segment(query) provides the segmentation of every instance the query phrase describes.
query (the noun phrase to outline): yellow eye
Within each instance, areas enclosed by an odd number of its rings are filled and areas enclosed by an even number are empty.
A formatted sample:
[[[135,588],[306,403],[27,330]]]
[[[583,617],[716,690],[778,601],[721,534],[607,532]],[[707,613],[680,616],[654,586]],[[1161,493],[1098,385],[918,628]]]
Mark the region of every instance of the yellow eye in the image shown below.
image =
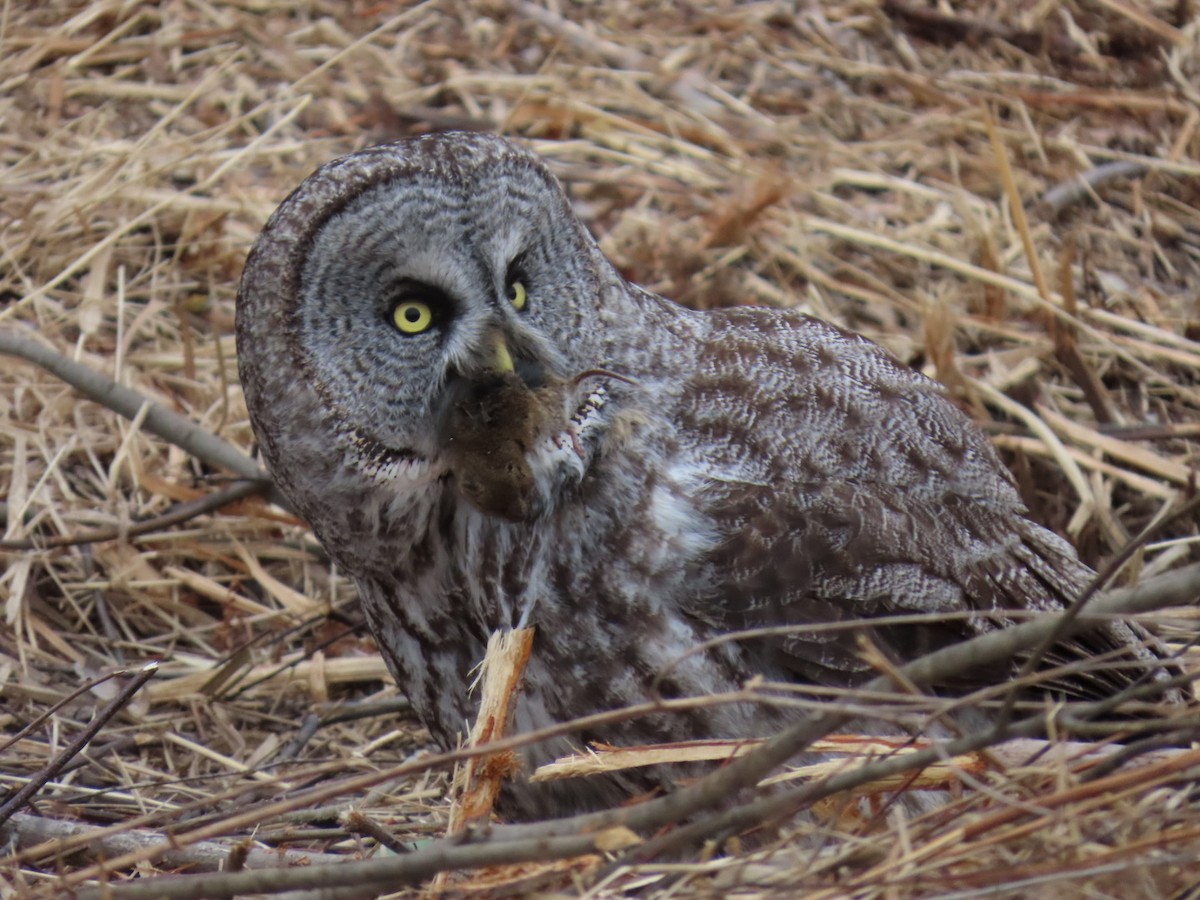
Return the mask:
[[[508,296],[514,308],[519,311],[523,310],[527,304],[527,296],[526,289],[522,282],[518,281],[512,281],[508,288]]]
[[[419,301],[403,301],[395,305],[392,312],[392,320],[397,329],[406,334],[418,334],[427,330],[433,322],[433,311],[429,304]]]

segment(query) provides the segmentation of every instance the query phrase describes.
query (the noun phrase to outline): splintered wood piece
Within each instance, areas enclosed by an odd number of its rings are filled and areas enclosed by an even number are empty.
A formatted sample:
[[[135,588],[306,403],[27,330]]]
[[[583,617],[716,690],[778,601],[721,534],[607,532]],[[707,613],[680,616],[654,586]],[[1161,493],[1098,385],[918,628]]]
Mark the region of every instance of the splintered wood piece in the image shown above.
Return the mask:
[[[756,738],[738,741],[709,740],[647,745],[635,747],[619,747],[596,742],[590,744],[587,752],[565,756],[539,767],[530,778],[531,783],[589,776],[651,765],[733,759],[757,747],[762,741]]]
[[[1015,739],[988,749],[959,756],[924,768],[918,774],[908,773],[862,785],[855,793],[872,794],[895,790],[947,790],[958,784],[960,771],[978,776],[991,769],[1013,770],[1029,765],[1030,760],[1051,758],[1079,772],[1103,760],[1120,748],[1077,742],[1053,742],[1037,739]],[[588,752],[566,756],[538,768],[529,779],[534,782],[590,776],[643,766],[729,760],[750,752],[763,742],[759,739],[692,741],[621,748],[599,743],[589,745]],[[930,741],[842,734],[832,734],[811,744],[808,751],[844,757],[793,767],[760,782],[764,785],[796,780],[813,780],[844,772],[847,766],[891,755],[916,752],[930,747]],[[1141,762],[1157,761],[1163,754],[1149,754],[1140,758]]]
[[[626,747],[618,747],[601,743],[591,743],[587,753],[569,755],[539,767],[530,778],[530,782],[547,781],[587,776],[652,765],[729,760],[750,752],[762,743],[761,739],[701,740]],[[809,752],[835,754],[859,759],[876,758],[886,755],[923,749],[929,745],[927,741],[853,735],[833,734],[810,744]],[[790,769],[786,777],[806,777],[820,769],[803,766]],[[816,764],[842,766],[841,761],[829,764]]]
[[[503,738],[511,716],[522,677],[532,650],[534,628],[495,631],[489,640],[478,683],[481,687],[480,707],[468,745],[474,747]],[[452,800],[448,833],[454,835],[470,824],[489,817],[503,781],[517,772],[520,763],[512,751],[471,758],[456,768],[452,790]]]

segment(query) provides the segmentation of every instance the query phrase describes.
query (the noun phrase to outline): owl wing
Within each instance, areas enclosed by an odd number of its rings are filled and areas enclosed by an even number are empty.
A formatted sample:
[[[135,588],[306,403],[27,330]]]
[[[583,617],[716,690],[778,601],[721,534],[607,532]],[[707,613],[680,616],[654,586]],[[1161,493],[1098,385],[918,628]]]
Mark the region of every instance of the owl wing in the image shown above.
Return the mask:
[[[939,506],[914,507],[908,497],[880,487],[844,484],[806,485],[801,503],[772,491],[748,490],[727,498],[721,512],[733,529],[710,555],[710,563],[723,574],[719,590],[689,610],[723,631],[784,625],[802,626],[787,636],[768,640],[770,660],[802,681],[841,687],[853,685],[879,673],[863,655],[862,636],[897,664],[1020,619],[1014,612],[1061,609],[1087,581],[1090,573],[1040,527],[982,507],[962,515],[969,503],[949,492]],[[1048,665],[1134,646],[1133,634],[1122,625],[1057,648]],[[1079,696],[1105,696],[1126,679],[1098,672],[1053,686]],[[1006,668],[978,669],[948,687],[958,690],[997,683],[1009,673]],[[909,624],[872,624],[872,619],[909,615],[921,618]]]
[[[875,344],[810,318],[738,311],[724,324],[719,353],[710,354],[690,389],[712,407],[713,395],[734,384],[721,359],[754,359],[742,343],[760,343],[764,331],[772,336],[771,353],[757,353],[758,369],[722,408],[739,410],[725,447],[709,445],[704,507],[721,536],[707,558],[713,589],[692,601],[688,612],[721,631],[783,625],[800,627],[786,637],[769,639],[763,649],[773,664],[803,681],[844,688],[878,673],[863,656],[862,636],[897,663],[1020,619],[1012,613],[1060,610],[1072,601],[1093,576],[1065,541],[1030,520],[1007,471],[984,434],[944,396],[939,385],[902,366]],[[1148,662],[1158,657],[1144,646],[1141,630],[1117,623],[1054,649],[1047,666],[1113,651]],[[1105,696],[1134,677],[1126,672],[1098,669],[1052,683],[1055,690],[1082,696]],[[1011,670],[978,670],[947,688],[958,690],[1001,682]],[[683,413],[690,425],[715,436],[694,401]],[[925,619],[911,624],[872,624],[873,618],[923,614]]]

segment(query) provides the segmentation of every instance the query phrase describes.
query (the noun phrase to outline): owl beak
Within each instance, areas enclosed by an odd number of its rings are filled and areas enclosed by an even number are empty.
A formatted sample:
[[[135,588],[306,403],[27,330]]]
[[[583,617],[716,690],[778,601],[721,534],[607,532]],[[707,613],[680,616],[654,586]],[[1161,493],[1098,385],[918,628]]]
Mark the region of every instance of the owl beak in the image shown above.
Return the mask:
[[[490,336],[489,342],[490,346],[489,369],[500,374],[506,374],[515,372],[514,362],[503,335],[497,331]]]
[[[542,364],[537,360],[524,357],[515,360],[504,336],[500,331],[494,331],[489,334],[485,345],[486,351],[483,359],[485,372],[490,375],[508,376],[515,375],[524,386],[532,390],[537,389],[546,383],[546,373]]]

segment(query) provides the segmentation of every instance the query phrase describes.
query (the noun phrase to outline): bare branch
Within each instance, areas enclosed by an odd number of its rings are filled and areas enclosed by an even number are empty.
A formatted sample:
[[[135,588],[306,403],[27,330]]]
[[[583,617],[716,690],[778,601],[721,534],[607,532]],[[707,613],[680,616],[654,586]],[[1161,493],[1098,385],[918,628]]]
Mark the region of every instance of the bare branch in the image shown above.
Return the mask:
[[[231,444],[201,428],[183,416],[155,402],[138,391],[120,385],[111,379],[44,346],[12,330],[0,330],[0,353],[16,356],[38,366],[55,375],[87,397],[133,421],[144,407],[150,407],[143,421],[147,431],[183,449],[206,464],[233,472],[243,478],[262,482],[268,479],[266,473],[252,460]],[[266,493],[271,502],[290,509],[286,500],[275,487],[269,487]]]
[[[137,830],[97,837],[88,834],[95,831],[95,826],[87,822],[67,821],[24,813],[18,813],[0,827],[0,843],[17,851],[49,841],[62,841],[81,835],[88,835],[86,852],[95,857],[111,857],[153,845],[160,845],[163,839],[162,833],[145,830]],[[186,867],[192,871],[218,871],[225,867],[236,844],[230,841],[218,842],[203,842],[180,848],[168,847],[161,861],[167,867]],[[313,865],[344,861],[344,856],[299,850],[250,847],[242,864],[247,868],[258,869],[294,865]]]
[[[59,548],[106,541],[131,538],[165,529],[214,511],[249,496],[269,493],[270,482],[262,480],[239,480],[218,491],[173,506],[162,514],[134,522],[126,527],[104,528],[81,534],[69,534],[42,538],[34,537],[0,541],[0,550],[23,550]]]
[[[142,667],[126,685],[122,686],[117,695],[98,712],[92,720],[60,754],[16,791],[0,807],[0,826],[6,821],[37,793],[41,787],[56,776],[90,741],[99,731],[158,670],[158,662],[152,662]]]
[[[1104,184],[1120,178],[1135,178],[1145,174],[1150,169],[1145,163],[1133,161],[1115,161],[1101,164],[1080,174],[1069,180],[1057,184],[1045,192],[1039,202],[1041,208],[1046,218],[1053,219],[1061,215],[1065,210],[1091,196]]]

